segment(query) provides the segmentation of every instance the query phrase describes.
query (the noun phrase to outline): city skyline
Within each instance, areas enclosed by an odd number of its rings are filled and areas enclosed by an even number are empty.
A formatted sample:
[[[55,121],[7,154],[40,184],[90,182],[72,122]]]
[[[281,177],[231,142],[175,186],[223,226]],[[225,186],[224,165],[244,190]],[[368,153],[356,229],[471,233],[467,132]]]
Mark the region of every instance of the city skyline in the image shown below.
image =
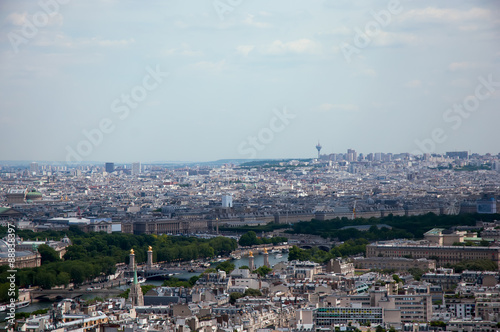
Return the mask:
[[[104,167],[109,163],[119,165],[127,165],[133,168],[136,163],[140,169],[141,165],[170,164],[186,165],[191,164],[205,164],[236,161],[238,162],[263,161],[268,161],[310,160],[318,159],[318,151],[316,146],[316,151],[315,155],[306,157],[264,158],[247,159],[243,158],[232,158],[203,160],[152,160],[140,161],[136,160],[128,161],[124,161],[119,158],[111,162],[108,160],[87,160],[77,163],[68,163],[64,161],[54,160],[46,160],[40,159],[34,160],[0,160],[0,165],[6,163],[20,164],[26,164],[28,167],[31,164],[56,164],[71,166],[78,166],[79,164],[92,165],[102,164]],[[415,158],[424,158],[426,154],[432,156],[448,156],[448,154],[456,154],[467,153],[469,157],[474,154],[481,156],[487,155],[500,157],[500,152],[496,153],[488,152],[484,154],[480,154],[474,151],[459,150],[447,151],[440,153],[427,153],[419,155],[414,155],[408,152],[371,151],[361,152],[354,149],[348,149],[344,152],[334,151],[324,151],[320,154],[321,158],[328,158],[333,155],[342,155],[346,158],[345,161],[354,162],[359,162],[360,155],[364,158],[360,161],[378,161],[367,159],[378,155],[384,156],[389,155],[393,156],[410,155]],[[349,160],[349,152],[354,152],[354,156],[357,156],[353,160]],[[464,159],[460,157],[458,159]]]
[[[202,162],[225,159],[313,158],[318,154],[313,145],[320,141],[323,153],[345,153],[350,147],[360,152],[437,153],[460,150],[497,155],[500,87],[500,7],[496,1],[458,1],[440,4],[430,1],[387,1],[374,3],[366,1],[244,2],[203,1],[198,6],[180,1],[154,2],[146,8],[139,3],[95,0],[79,3],[57,0],[40,3],[8,0],[1,3],[0,74],[0,133],[2,160],[43,160],[75,163],[92,161],[129,163],[176,160]]]

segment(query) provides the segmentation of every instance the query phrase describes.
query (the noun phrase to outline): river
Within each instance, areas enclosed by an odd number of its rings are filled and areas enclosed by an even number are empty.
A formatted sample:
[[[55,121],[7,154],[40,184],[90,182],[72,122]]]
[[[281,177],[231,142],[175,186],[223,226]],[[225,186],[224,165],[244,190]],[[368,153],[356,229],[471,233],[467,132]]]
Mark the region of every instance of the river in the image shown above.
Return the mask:
[[[51,307],[53,302],[49,301],[42,301],[38,302],[34,302],[30,305],[28,307],[17,309],[16,312],[30,312]],[[283,253],[281,257],[277,257],[277,255],[270,253],[269,256],[269,262],[272,267],[277,263],[288,260],[288,253]],[[248,257],[246,256],[237,260],[233,260],[230,262],[234,263],[236,268],[243,266],[248,266]],[[188,280],[193,276],[199,275],[199,273],[187,273],[187,272],[174,276],[181,280]],[[257,268],[263,265],[264,257],[263,255],[256,254],[254,258],[254,264],[256,268]],[[161,286],[163,282],[162,280],[152,280],[145,283],[158,286]],[[89,293],[82,296],[82,299],[90,299],[94,297],[92,293]],[[4,320],[6,316],[6,312],[0,312],[0,321]],[[119,288],[125,290],[130,286],[124,285]],[[215,267],[218,263],[216,263],[211,266]]]
[[[273,266],[278,263],[284,261],[288,261],[288,253],[283,253],[281,257],[277,257],[277,255],[269,253],[269,262],[271,266]],[[237,268],[243,266],[248,266],[248,255],[237,260],[230,260],[235,266]],[[190,273],[186,272],[173,277],[183,280],[189,280],[191,277],[199,275],[199,273]],[[256,268],[262,266],[264,262],[264,255],[258,255],[258,254],[254,256],[254,264]],[[147,280],[146,284],[161,286],[163,282],[162,280]],[[122,286],[121,289],[127,289],[129,286]],[[219,263],[214,263],[216,264],[212,264],[212,267],[214,267]]]

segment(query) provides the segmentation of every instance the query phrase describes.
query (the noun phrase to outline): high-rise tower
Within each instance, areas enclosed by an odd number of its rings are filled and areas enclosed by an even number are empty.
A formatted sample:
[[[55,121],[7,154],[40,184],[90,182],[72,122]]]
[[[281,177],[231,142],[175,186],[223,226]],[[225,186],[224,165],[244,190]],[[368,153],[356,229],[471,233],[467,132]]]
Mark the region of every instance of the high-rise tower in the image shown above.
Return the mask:
[[[108,163],[105,163],[105,170],[107,173],[111,173],[114,172],[114,163],[110,162],[106,162]]]
[[[132,166],[131,173],[132,175],[136,175],[141,173],[141,163],[139,162],[134,162],[133,164],[132,162]]]
[[[320,144],[318,140],[318,145],[317,143],[316,148],[318,152],[318,159],[320,159],[320,152],[322,148],[321,144]]]

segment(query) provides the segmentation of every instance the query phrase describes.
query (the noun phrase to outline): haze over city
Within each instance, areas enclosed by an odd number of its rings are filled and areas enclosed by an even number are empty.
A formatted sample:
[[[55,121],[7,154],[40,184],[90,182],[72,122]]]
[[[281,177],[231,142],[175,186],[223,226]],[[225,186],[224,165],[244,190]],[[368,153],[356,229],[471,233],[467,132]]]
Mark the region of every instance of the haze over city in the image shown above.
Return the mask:
[[[308,158],[316,156],[314,145],[320,140],[324,153],[345,152],[349,147],[361,152],[424,152],[466,151],[498,154],[498,137],[500,82],[500,7],[497,1],[461,1],[445,2],[425,1],[237,1],[230,5],[220,1],[150,1],[146,4],[132,1],[59,1],[57,6],[43,6],[33,1],[10,0],[1,2],[0,73],[0,135],[2,160],[26,160],[151,162],[161,160],[205,161],[227,158]]]
[[[500,1],[490,0],[420,1],[404,0],[147,0],[0,0],[0,319],[0,331],[131,332],[161,331],[234,332],[289,332],[322,331],[377,332],[416,331],[485,332],[500,331]]]

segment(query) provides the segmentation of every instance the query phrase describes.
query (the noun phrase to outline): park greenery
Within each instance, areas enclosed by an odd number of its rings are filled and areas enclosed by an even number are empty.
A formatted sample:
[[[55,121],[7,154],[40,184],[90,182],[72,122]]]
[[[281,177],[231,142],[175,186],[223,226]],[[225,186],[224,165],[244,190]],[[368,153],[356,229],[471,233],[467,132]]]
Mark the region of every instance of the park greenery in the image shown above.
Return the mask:
[[[282,229],[286,229],[292,227],[288,224],[279,224],[272,222],[268,223],[264,225],[252,226],[247,225],[237,226],[219,226],[219,230],[222,231],[232,232],[245,233],[250,231],[259,232],[271,232],[275,230]]]
[[[455,272],[460,273],[466,270],[481,271],[497,271],[498,269],[497,265],[494,261],[483,259],[479,259],[477,260],[468,260],[452,265],[447,265],[455,270]]]
[[[233,239],[222,237],[213,238],[209,240],[192,237],[171,236],[163,235],[137,235],[121,233],[86,233],[75,227],[70,227],[70,231],[50,231],[37,233],[26,230],[19,230],[15,233],[25,240],[46,239],[58,240],[67,235],[73,243],[61,259],[56,251],[50,247],[45,245],[38,246],[42,262],[41,267],[18,269],[16,284],[20,287],[39,286],[45,289],[49,289],[57,285],[79,284],[114,273],[118,263],[129,263],[130,249],[134,249],[137,263],[146,262],[148,246],[153,246],[154,261],[161,262],[177,262],[212,258],[219,255],[227,255],[238,247],[237,242]],[[0,278],[5,281],[8,275],[6,267],[0,267]],[[4,236],[7,228],[3,227],[0,231],[0,236]],[[0,288],[6,286],[0,283]]]
[[[79,284],[104,277],[115,272],[117,263],[128,263],[130,250],[134,248],[137,263],[146,262],[148,245],[153,247],[154,262],[177,262],[212,258],[219,255],[227,255],[237,248],[238,244],[234,239],[219,237],[208,240],[191,237],[156,235],[137,235],[121,233],[85,233],[76,227],[70,227],[69,231],[48,231],[35,233],[29,230],[17,230],[15,234],[25,240],[46,239],[61,240],[66,234],[73,243],[62,257],[51,247],[44,245],[38,247],[42,262],[41,267],[18,269],[16,283],[18,287],[38,286],[47,289],[57,285]],[[387,240],[398,238],[422,238],[424,233],[435,227],[446,228],[454,226],[474,226],[477,220],[488,221],[500,219],[500,214],[484,214],[438,215],[430,213],[419,216],[394,216],[390,214],[382,218],[359,218],[352,220],[345,218],[338,218],[330,220],[313,220],[294,224],[288,232],[298,234],[311,234],[344,242],[327,251],[316,248],[304,250],[294,246],[290,251],[288,260],[310,260],[321,263],[325,262],[332,258],[364,254],[367,245],[370,241]],[[257,237],[255,230],[249,227],[239,240],[240,245],[247,246],[262,244],[274,244],[287,241],[285,237],[275,237],[270,239]],[[458,272],[467,269],[474,270],[493,270],[492,261],[466,261],[453,266]],[[355,228],[343,228],[369,224],[371,226],[366,232]],[[7,280],[7,267],[0,268],[0,279]],[[0,237],[7,235],[7,227],[0,227]],[[217,269],[231,271],[234,267],[223,265]],[[0,283],[0,290],[8,287],[6,283]],[[257,271],[260,275],[264,271]]]
[[[309,249],[301,249],[294,245],[290,250],[288,256],[288,260],[290,261],[294,260],[307,261],[307,260],[312,261],[319,263],[324,263],[331,259],[339,257],[346,257],[359,254],[363,254],[366,250],[366,245],[369,244],[369,241],[362,239],[357,239],[353,240],[349,240],[338,246],[334,246],[330,251],[325,251],[320,249],[316,247]]]
[[[455,226],[475,226],[477,220],[488,221],[499,220],[500,214],[471,214],[449,215],[437,215],[433,213],[427,213],[427,214],[415,216],[395,216],[391,214],[385,217],[379,218],[357,218],[352,220],[345,217],[328,220],[317,220],[305,221],[294,224],[291,230],[284,231],[295,234],[310,234],[343,241],[362,238],[371,241],[376,241],[389,240],[399,238],[423,238],[423,234],[433,228],[447,228]],[[371,225],[368,231],[358,230],[352,226]],[[385,225],[391,226],[389,228],[383,226]],[[380,228],[376,226],[380,224]]]

